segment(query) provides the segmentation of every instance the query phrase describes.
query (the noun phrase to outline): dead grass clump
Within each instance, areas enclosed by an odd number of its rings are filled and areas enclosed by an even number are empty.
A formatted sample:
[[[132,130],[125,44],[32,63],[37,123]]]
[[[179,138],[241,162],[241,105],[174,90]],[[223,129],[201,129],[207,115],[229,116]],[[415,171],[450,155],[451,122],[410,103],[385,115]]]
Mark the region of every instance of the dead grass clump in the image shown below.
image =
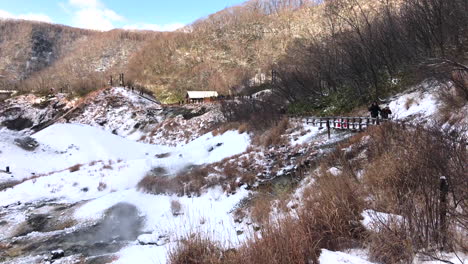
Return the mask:
[[[413,263],[414,255],[411,241],[403,225],[395,221],[389,222],[391,223],[379,222],[376,226],[376,232],[372,232],[369,238],[370,243],[369,250],[371,260],[380,263]]]
[[[95,160],[97,161],[93,161],[89,163],[89,166],[94,166],[98,163],[103,161],[101,160]]]
[[[320,237],[320,247],[332,250],[339,250],[350,246],[354,246],[362,240],[365,234],[364,229],[360,222],[362,218],[361,213],[364,207],[364,200],[359,190],[357,183],[354,179],[343,176],[336,176],[326,173],[316,177],[316,182],[311,188],[310,197],[304,197],[304,208],[299,212],[301,223],[315,232],[316,236]]]
[[[194,167],[182,172],[175,176],[174,180],[179,182],[183,184],[183,190],[182,195],[195,195],[200,196],[203,187],[205,187],[208,182],[209,169],[205,167]]]
[[[224,123],[219,127],[216,129],[212,131],[213,135],[213,136],[222,135],[226,132],[230,130],[236,130],[241,124],[237,122],[227,122],[229,123]]]
[[[268,222],[270,217],[271,202],[271,198],[266,196],[267,195],[259,195],[254,199],[253,204],[251,208],[251,217],[254,222],[259,225],[262,225]]]
[[[175,249],[170,250],[168,258],[168,262],[172,264],[219,264],[224,263],[222,260],[222,250],[220,246],[216,243],[209,239],[197,234],[189,236],[185,239],[179,242]]]
[[[210,183],[208,178],[210,169],[206,167],[193,167],[185,170],[174,176],[169,177],[166,170],[162,167],[156,167],[149,172],[137,185],[139,189],[152,194],[176,194],[181,196],[184,195],[201,195],[203,187],[207,187],[208,183]],[[219,182],[215,181],[213,184],[217,184]]]
[[[413,98],[407,98],[406,102],[405,100],[405,105],[404,105],[406,110],[407,110],[415,103],[415,99]]]
[[[252,186],[255,182],[257,178],[257,174],[254,172],[249,171],[242,173],[240,176],[240,184],[246,184],[250,186]]]
[[[238,127],[238,131],[241,135],[242,134],[249,131],[249,127],[247,123],[241,123]]]
[[[183,193],[183,186],[179,183],[175,181],[171,178],[166,176],[157,176],[149,172],[137,185],[138,189],[148,193],[157,195],[162,194],[178,194]]]
[[[113,167],[110,165],[105,165],[104,164],[103,169],[109,170],[113,170]]]
[[[159,154],[156,154],[155,157],[159,159],[161,159],[165,158],[170,157],[171,153],[163,153]]]
[[[107,188],[107,184],[103,182],[99,182],[98,188],[97,186],[98,191],[102,191],[106,189]]]
[[[287,218],[280,222],[276,223],[271,223],[260,230],[260,236],[254,236],[243,246],[239,250],[236,257],[242,261],[238,263],[252,263],[291,264],[314,263],[318,263],[318,258],[320,254],[320,247],[319,249],[320,238],[310,231],[306,229],[295,218]]]
[[[171,200],[170,207],[171,211],[174,216],[177,216],[181,214],[182,212],[182,207],[181,203],[177,200]]]
[[[81,164],[76,164],[76,165],[69,167],[68,170],[72,173],[80,170],[81,166],[84,166]]]

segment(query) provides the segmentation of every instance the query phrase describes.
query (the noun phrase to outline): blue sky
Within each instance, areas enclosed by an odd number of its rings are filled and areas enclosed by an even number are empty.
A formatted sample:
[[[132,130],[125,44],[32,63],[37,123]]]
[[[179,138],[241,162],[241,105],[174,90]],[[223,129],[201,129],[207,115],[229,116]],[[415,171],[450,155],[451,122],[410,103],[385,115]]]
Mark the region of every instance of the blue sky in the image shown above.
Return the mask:
[[[126,0],[0,0],[0,18],[12,18],[42,21],[67,25],[77,27],[101,30],[109,30],[115,28],[138,29],[145,29],[169,31],[191,23],[198,19],[230,6],[242,3],[246,0],[136,0],[132,1]]]

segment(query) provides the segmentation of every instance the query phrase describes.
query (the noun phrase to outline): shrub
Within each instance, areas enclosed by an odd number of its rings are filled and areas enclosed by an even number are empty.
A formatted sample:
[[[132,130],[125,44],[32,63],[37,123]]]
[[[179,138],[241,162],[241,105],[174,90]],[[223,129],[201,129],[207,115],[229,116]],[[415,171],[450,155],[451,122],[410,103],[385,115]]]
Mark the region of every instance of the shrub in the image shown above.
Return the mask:
[[[282,137],[289,125],[289,119],[287,118],[283,118],[272,127],[263,133],[257,138],[256,143],[259,145],[267,147],[273,145],[278,145],[283,143],[285,141]]]
[[[371,233],[369,237],[370,244],[369,249],[371,260],[381,263],[412,263],[414,256],[411,240],[404,226],[396,221],[389,220],[391,222],[377,222],[375,228],[376,231]]]
[[[268,128],[277,122],[282,117],[281,109],[283,108],[281,104],[277,102],[275,97],[271,96],[263,100],[253,99],[244,99],[229,101],[222,101],[221,106],[221,111],[228,122],[244,123],[248,125],[249,130],[259,131]],[[245,128],[241,129],[245,131]]]
[[[444,132],[440,127],[428,128],[416,127],[406,130],[391,124],[386,124],[370,131],[371,137],[369,148],[369,156],[370,162],[367,166],[363,179],[368,195],[372,197],[371,204],[376,210],[401,215],[405,221],[401,230],[405,231],[405,239],[411,242],[410,248],[416,252],[434,247],[441,248],[453,248],[456,236],[450,232],[466,232],[468,226],[461,224],[466,218],[466,201],[468,193],[468,187],[466,179],[466,166],[468,159],[463,142],[466,138]],[[440,176],[446,176],[449,187],[449,192],[447,206],[447,228],[444,232],[440,226],[441,207],[439,202],[440,196]],[[371,244],[377,241],[372,239]],[[448,238],[445,242],[443,237]]]

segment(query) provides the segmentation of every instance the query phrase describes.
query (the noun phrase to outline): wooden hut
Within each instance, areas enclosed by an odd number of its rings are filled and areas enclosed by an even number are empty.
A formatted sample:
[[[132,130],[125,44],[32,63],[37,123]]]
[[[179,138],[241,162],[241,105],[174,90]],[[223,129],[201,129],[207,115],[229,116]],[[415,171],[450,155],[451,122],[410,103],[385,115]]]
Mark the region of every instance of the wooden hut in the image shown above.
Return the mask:
[[[218,98],[218,93],[215,91],[188,91],[186,95],[186,101],[189,103],[195,103],[210,102],[216,100],[217,96]]]

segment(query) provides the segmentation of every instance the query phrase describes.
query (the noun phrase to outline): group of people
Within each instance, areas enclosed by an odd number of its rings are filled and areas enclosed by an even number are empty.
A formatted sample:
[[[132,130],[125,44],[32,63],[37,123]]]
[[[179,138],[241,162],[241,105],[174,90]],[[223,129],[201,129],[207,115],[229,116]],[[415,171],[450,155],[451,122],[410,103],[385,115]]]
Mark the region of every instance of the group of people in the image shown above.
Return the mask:
[[[383,119],[388,119],[392,112],[388,106],[384,107],[383,109],[381,108],[380,107],[377,102],[373,102],[371,106],[368,109],[370,113],[372,118],[378,118],[380,113],[380,117]]]

